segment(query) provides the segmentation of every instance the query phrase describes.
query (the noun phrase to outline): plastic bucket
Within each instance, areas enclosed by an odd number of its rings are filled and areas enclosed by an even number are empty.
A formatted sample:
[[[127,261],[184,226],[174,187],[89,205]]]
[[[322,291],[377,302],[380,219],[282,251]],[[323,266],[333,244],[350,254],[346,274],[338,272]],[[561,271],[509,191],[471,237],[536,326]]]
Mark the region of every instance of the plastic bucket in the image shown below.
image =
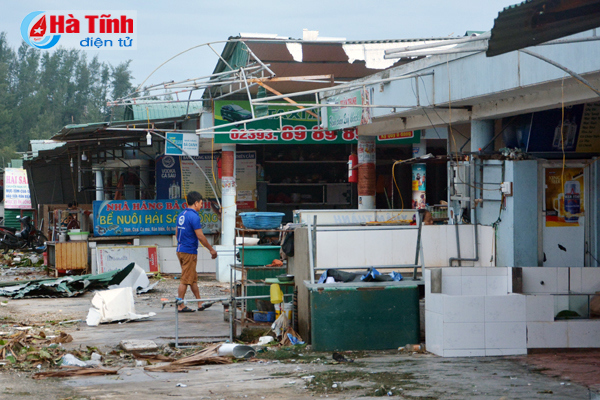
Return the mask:
[[[293,304],[294,303],[284,303],[283,306],[283,310],[287,317],[290,321],[292,320]]]
[[[232,356],[236,358],[250,358],[255,356],[256,352],[254,348],[250,346],[237,344],[233,343],[225,343],[219,347],[218,352],[218,356]]]

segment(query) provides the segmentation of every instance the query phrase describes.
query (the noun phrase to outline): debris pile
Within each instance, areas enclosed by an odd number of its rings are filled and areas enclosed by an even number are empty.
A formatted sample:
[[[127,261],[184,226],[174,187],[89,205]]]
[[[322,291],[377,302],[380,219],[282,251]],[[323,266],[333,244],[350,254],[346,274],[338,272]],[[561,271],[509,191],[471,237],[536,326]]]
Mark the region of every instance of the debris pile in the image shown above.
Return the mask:
[[[87,291],[100,290],[119,285],[124,281],[128,280],[130,274],[136,274],[136,264],[132,263],[122,269],[111,271],[95,275],[91,274],[75,276],[67,276],[56,279],[43,279],[14,282],[4,282],[0,283],[0,296],[11,297],[15,299],[35,297],[71,297],[81,295]],[[130,279],[133,284],[137,284],[138,279]]]
[[[63,355],[65,351],[61,345],[73,341],[71,335],[61,331],[54,335],[47,335],[42,329],[35,334],[29,327],[23,328],[16,328],[18,332],[0,332],[0,363],[5,364],[9,363],[24,369],[38,365],[49,366],[54,366],[60,364]]]
[[[218,350],[221,344],[215,344],[210,346],[189,356],[181,358],[168,364],[148,366],[144,368],[146,371],[161,372],[183,372],[198,366],[213,364],[231,364],[233,361],[231,357],[221,356],[218,355]]]

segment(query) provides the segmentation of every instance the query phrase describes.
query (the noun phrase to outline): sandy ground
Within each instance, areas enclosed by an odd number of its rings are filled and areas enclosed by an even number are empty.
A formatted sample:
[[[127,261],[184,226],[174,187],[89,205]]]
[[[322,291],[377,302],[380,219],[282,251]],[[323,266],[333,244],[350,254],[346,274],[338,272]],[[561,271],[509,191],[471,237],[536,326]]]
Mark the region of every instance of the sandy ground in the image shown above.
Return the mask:
[[[337,399],[368,398],[383,395],[401,399],[583,399],[598,398],[589,388],[596,390],[600,381],[600,353],[530,355],[525,357],[458,358],[446,359],[426,353],[366,352],[348,354],[355,362],[339,364],[333,361],[331,353],[314,353],[308,348],[299,348],[288,351],[259,353],[260,359],[238,362],[228,365],[209,365],[183,373],[147,372],[130,357],[123,354],[110,355],[124,339],[152,339],[165,351],[171,354],[175,333],[175,308],[169,305],[162,309],[161,298],[174,299],[179,281],[167,276],[153,291],[136,297],[137,313],[157,312],[155,317],[145,321],[121,324],[116,323],[90,327],[83,322],[60,325],[59,321],[85,319],[93,293],[74,298],[9,300],[6,306],[0,306],[0,332],[12,329],[17,325],[32,325],[49,333],[64,330],[73,336],[74,341],[63,346],[71,352],[84,351],[88,345],[95,347],[104,355],[104,368],[118,369],[118,375],[101,377],[39,380],[30,379],[34,371],[20,371],[8,366],[0,367],[0,399],[123,399],[142,398],[146,400],[173,397],[185,399],[286,399],[325,398]],[[186,342],[217,342],[226,340],[229,335],[229,324],[223,320],[223,306],[217,304],[205,311],[179,315],[179,336]],[[220,284],[210,277],[201,277],[200,290],[203,297],[222,297],[227,295],[228,285]],[[0,280],[34,279],[41,270],[15,269],[9,275],[4,267]]]

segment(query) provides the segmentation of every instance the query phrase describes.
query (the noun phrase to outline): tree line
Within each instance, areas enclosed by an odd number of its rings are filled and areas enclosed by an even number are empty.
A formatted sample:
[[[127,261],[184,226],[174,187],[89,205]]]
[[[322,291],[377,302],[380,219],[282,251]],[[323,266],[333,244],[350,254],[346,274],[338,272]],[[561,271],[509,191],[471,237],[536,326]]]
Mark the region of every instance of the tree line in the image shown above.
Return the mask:
[[[32,48],[23,42],[17,50],[10,47],[4,31],[0,35],[0,162],[3,168],[10,159],[18,158],[16,151],[27,151],[29,141],[36,139],[48,139],[59,131],[64,125],[108,121],[110,117],[110,110],[106,105],[107,100],[121,98],[133,90],[130,60],[113,66],[109,63],[99,61],[97,55],[89,60],[85,51],[59,48],[51,52]]]

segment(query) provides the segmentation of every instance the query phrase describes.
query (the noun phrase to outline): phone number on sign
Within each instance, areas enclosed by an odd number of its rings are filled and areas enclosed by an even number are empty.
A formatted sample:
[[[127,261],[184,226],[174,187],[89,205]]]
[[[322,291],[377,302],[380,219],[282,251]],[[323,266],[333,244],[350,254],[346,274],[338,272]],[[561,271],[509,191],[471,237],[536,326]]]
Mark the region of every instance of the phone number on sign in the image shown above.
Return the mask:
[[[282,130],[279,136],[273,130],[256,130],[252,129],[244,130],[232,129],[230,132],[230,140],[250,141],[254,140],[259,141],[267,140],[268,141],[276,141],[280,139],[284,141],[303,141],[310,138],[314,141],[335,141],[338,137],[338,132],[319,129],[308,129],[303,126],[291,126],[287,125],[282,127]],[[352,141],[357,140],[357,133],[356,129],[342,130],[342,139],[346,141]]]

